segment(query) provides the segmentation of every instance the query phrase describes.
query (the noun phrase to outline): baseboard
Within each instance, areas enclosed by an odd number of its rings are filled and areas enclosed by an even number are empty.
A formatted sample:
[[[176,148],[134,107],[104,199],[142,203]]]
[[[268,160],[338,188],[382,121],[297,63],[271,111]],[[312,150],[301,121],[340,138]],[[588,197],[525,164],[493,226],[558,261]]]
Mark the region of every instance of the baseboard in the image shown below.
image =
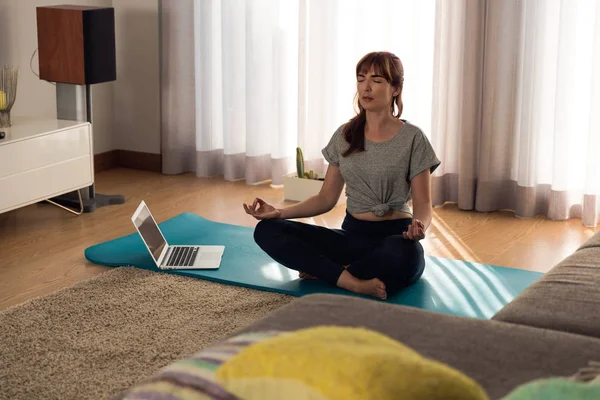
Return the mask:
[[[94,169],[95,173],[97,173],[111,169],[117,167],[118,161],[117,163],[118,158],[117,151],[113,150],[114,151],[110,151],[94,155]]]
[[[162,155],[160,154],[145,153],[126,150],[114,150],[107,152],[94,155],[94,167],[96,173],[110,169],[119,167],[143,170],[160,173],[162,172]]]
[[[121,167],[156,172],[162,172],[162,154],[145,153],[125,150],[117,150],[118,158],[118,165]]]

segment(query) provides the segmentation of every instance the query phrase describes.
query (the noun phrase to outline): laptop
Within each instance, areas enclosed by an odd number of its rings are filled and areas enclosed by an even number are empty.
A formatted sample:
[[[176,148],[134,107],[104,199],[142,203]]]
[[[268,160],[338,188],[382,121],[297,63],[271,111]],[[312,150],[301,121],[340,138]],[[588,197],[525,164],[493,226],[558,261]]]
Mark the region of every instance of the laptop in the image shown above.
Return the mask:
[[[159,269],[165,270],[188,269],[219,269],[225,246],[215,245],[169,245],[166,240],[145,202],[143,200],[131,218],[133,223],[156,264]]]

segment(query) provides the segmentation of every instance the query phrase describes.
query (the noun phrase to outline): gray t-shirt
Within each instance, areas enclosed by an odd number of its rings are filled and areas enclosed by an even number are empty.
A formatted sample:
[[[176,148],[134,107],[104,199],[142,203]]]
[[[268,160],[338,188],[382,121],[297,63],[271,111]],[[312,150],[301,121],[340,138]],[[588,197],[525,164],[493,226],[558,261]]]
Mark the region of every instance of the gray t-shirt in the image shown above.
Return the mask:
[[[382,216],[391,209],[413,214],[407,202],[411,199],[410,180],[428,167],[432,173],[441,163],[429,141],[420,128],[404,120],[404,124],[395,137],[385,142],[374,142],[365,138],[365,152],[357,152],[345,157],[341,155],[349,146],[343,135],[344,123],[336,130],[327,146],[322,150],[322,154],[329,163],[339,167],[346,184],[347,210],[352,213],[362,213],[371,211],[377,216]]]

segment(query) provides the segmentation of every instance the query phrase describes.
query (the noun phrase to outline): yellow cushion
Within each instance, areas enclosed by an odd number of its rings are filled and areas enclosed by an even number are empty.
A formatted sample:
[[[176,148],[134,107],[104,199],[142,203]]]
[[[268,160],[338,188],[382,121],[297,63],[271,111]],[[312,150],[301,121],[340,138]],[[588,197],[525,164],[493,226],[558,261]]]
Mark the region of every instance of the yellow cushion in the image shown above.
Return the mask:
[[[333,400],[405,399],[409,400],[434,399],[488,400],[487,394],[475,381],[458,371],[444,364],[424,357],[408,347],[382,334],[362,328],[326,326],[306,329],[288,333],[261,341],[246,348],[220,366],[216,372],[216,379],[227,390],[246,400],[296,399]]]

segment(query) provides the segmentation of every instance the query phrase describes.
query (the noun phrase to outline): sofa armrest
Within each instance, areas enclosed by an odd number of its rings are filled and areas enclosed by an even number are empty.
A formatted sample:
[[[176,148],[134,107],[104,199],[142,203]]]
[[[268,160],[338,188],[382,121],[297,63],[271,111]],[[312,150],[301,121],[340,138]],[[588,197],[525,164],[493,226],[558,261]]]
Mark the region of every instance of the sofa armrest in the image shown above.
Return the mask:
[[[493,320],[544,328],[600,338],[600,231],[590,239],[575,252],[561,262],[539,280],[530,286],[494,316]]]

